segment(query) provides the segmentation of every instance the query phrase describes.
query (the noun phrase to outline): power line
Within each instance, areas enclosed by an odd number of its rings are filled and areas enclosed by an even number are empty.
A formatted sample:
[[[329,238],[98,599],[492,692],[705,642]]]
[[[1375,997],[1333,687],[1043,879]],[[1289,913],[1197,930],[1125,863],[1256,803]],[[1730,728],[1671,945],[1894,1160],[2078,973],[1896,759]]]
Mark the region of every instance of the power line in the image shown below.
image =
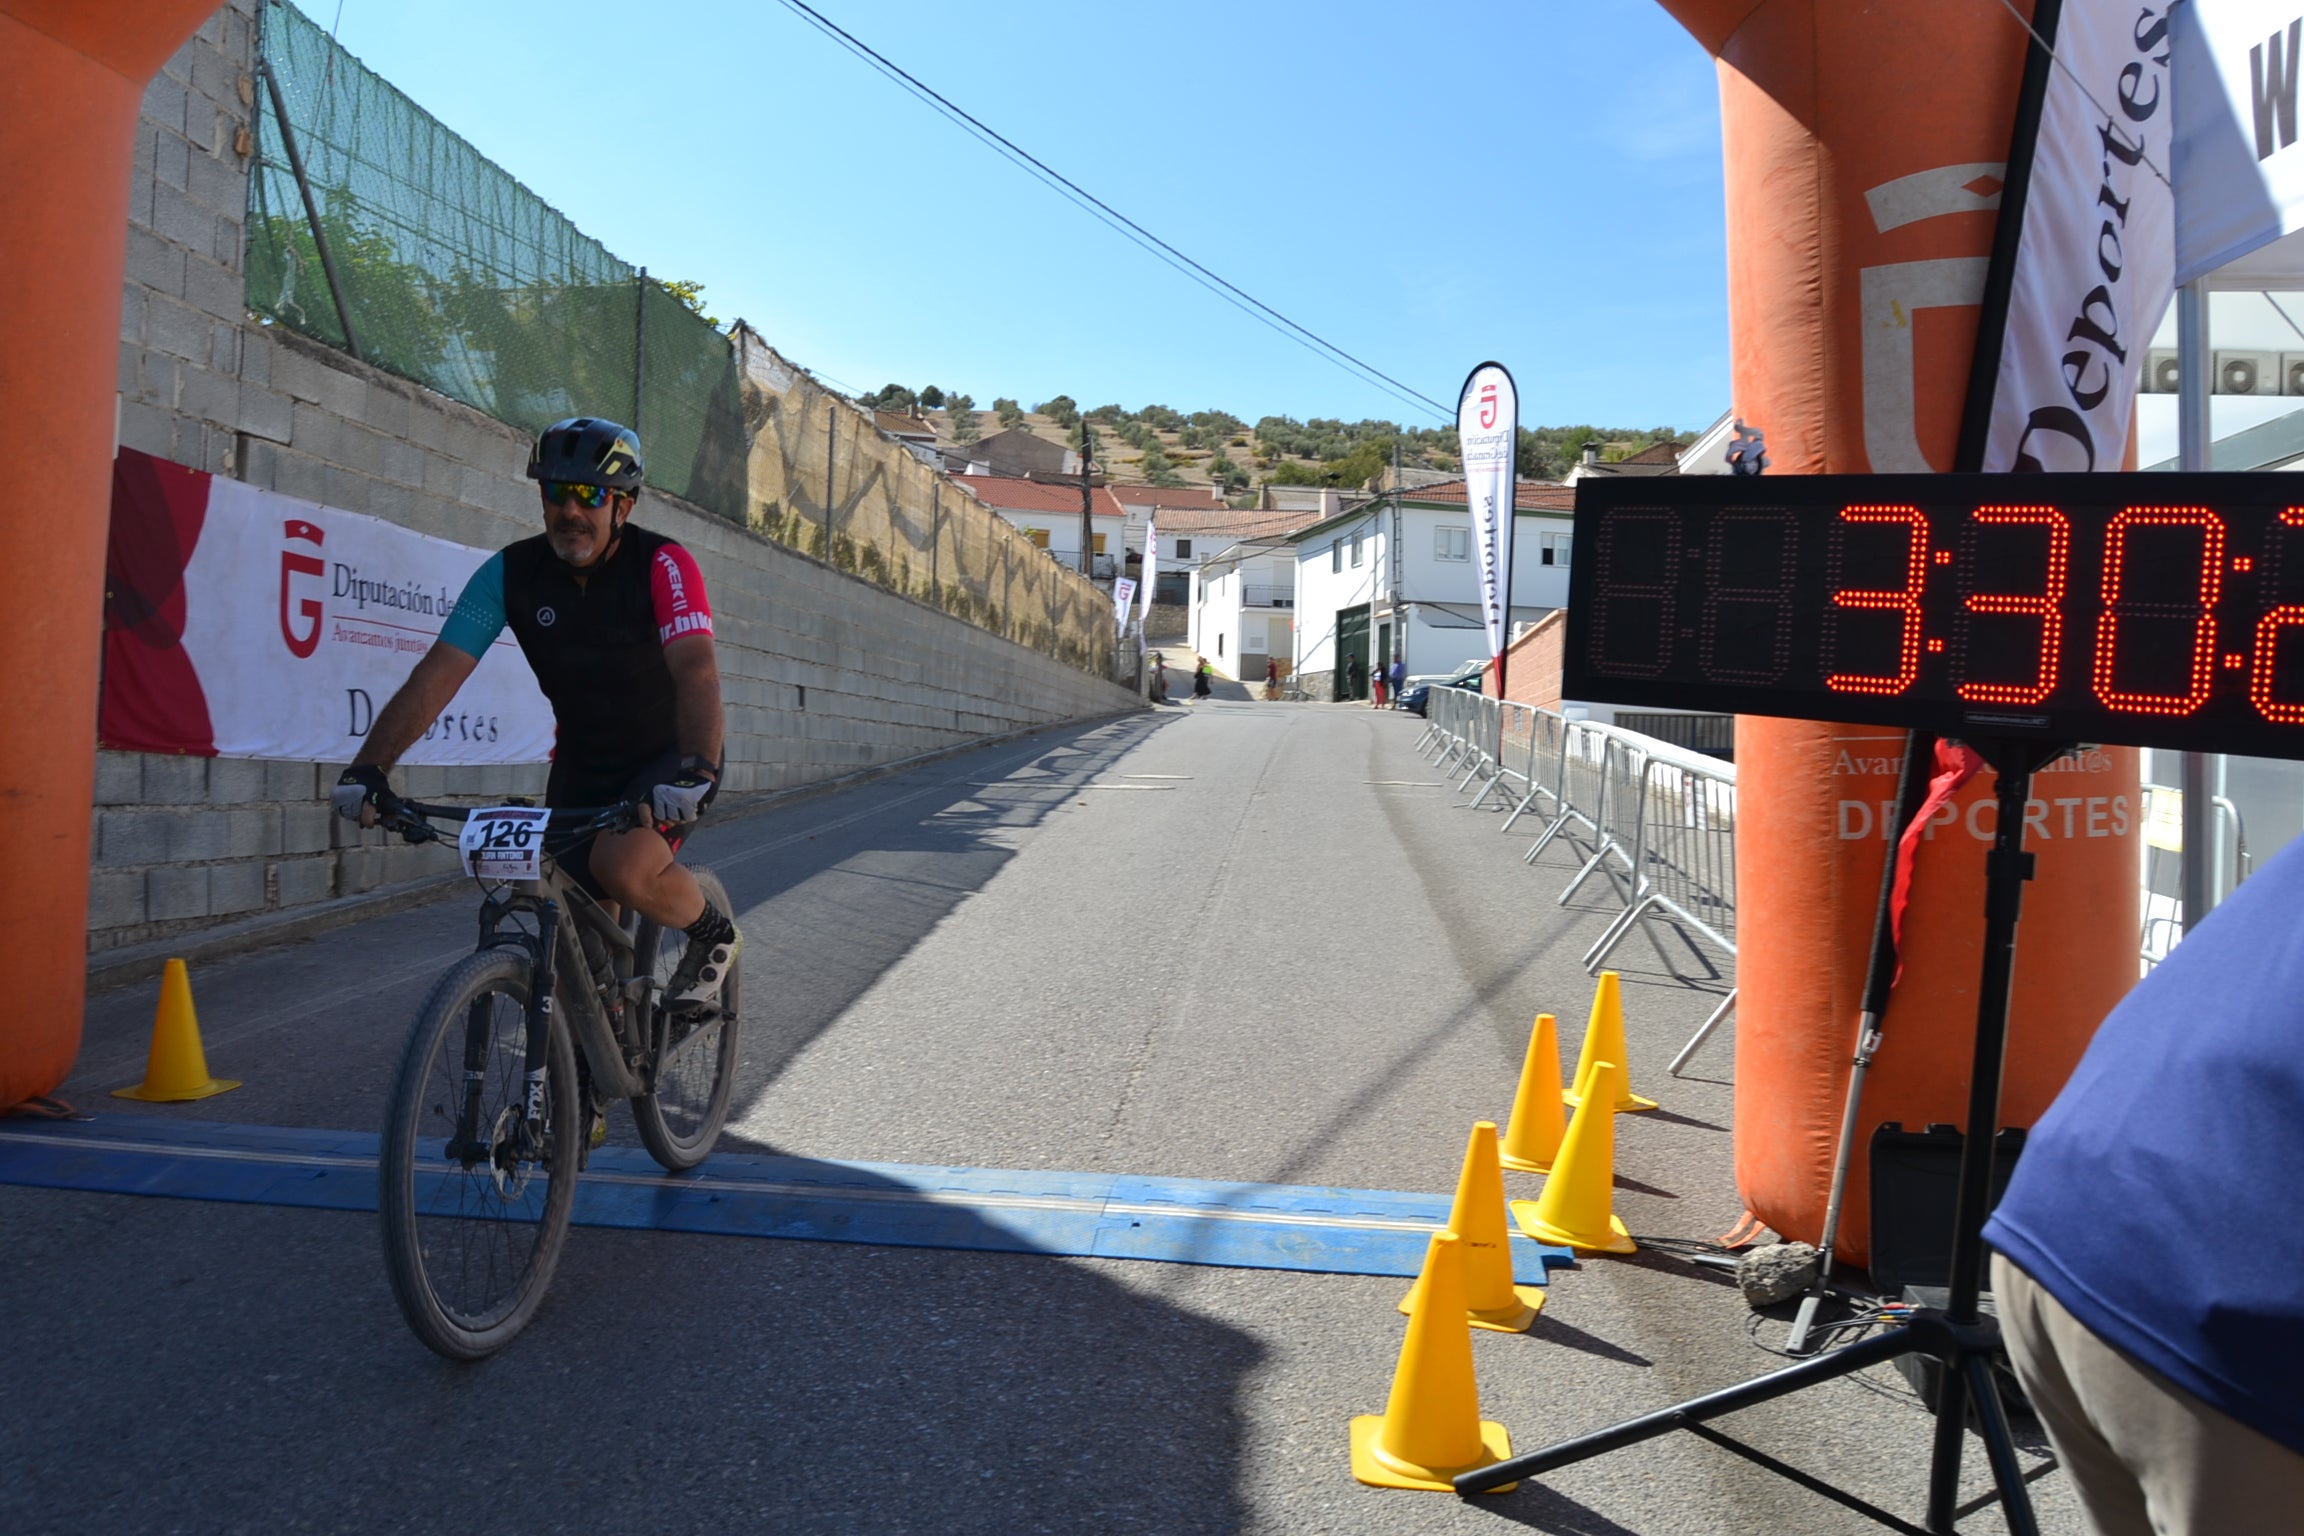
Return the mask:
[[[800,0],[781,0],[785,6],[899,84],[985,144],[1117,232],[1263,324],[1402,401],[1426,409],[1443,422],[1454,421],[1453,410],[1361,360],[1213,272],[1044,163]]]

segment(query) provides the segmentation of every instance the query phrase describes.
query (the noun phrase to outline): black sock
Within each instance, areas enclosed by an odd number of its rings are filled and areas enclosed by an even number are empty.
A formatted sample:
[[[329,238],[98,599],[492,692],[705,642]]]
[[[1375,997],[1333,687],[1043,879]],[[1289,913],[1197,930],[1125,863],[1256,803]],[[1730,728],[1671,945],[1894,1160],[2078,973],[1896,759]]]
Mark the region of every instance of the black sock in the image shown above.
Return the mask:
[[[734,926],[728,917],[717,910],[707,901],[703,914],[683,930],[694,943],[705,946],[724,944],[732,940],[735,934]]]

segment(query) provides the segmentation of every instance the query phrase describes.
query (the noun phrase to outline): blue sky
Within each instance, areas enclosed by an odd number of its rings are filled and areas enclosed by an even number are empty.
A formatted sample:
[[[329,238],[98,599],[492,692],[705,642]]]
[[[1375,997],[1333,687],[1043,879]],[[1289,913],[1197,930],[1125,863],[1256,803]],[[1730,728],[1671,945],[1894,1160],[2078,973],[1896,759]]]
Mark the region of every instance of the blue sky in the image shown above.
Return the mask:
[[[1646,0],[1458,0],[1448,5],[1175,0],[1156,8],[1017,2],[994,7],[814,0],[824,14],[1073,180],[1241,288],[1426,395],[1450,403],[1470,366],[1493,355],[1516,373],[1524,423],[1703,427],[1725,408],[1728,387],[1719,128],[1711,61]],[[744,317],[795,360],[848,387],[934,383],[975,395],[1225,409],[1238,414],[1431,419],[1256,323],[1065,202],[772,0],[706,0],[644,8],[579,0],[342,0],[304,0],[306,11],[356,55],[628,261],[705,283],[713,314]]]

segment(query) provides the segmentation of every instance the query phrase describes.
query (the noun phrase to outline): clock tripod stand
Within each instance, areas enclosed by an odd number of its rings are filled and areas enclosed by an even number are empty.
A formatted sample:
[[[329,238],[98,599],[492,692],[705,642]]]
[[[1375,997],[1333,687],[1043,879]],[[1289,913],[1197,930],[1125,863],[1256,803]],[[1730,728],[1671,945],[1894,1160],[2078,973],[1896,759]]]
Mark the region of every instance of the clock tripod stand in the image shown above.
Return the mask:
[[[1970,738],[1970,744],[1995,770],[1998,825],[1986,865],[1985,936],[1967,1119],[1958,1176],[1949,1294],[1945,1307],[1921,1310],[1900,1326],[1763,1377],[1461,1475],[1454,1480],[1458,1493],[1476,1493],[1683,1430],[1909,1536],[1945,1536],[1953,1531],[1967,1420],[1972,1407],[2011,1536],[2036,1536],[2036,1524],[1991,1370],[2000,1339],[1998,1324],[1979,1310],[1986,1254],[1983,1240],[1998,1124],[2015,945],[2024,883],[2032,877],[2034,856],[2023,849],[2026,809],[2034,773],[2070,748],[2014,738]],[[1913,1523],[1729,1436],[1710,1421],[1908,1355],[1929,1355],[1942,1363],[1924,1526]]]

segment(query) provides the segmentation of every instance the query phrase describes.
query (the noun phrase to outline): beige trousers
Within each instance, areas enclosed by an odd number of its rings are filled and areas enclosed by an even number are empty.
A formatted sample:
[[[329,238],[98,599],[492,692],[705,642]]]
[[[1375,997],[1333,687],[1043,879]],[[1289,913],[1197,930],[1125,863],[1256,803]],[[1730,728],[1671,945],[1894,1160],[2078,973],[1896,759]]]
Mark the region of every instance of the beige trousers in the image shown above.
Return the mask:
[[[2224,1414],[2103,1342],[2021,1269],[1995,1253],[1991,1281],[2005,1340],[2019,1379],[2074,1484],[2094,1536],[2293,1536],[2304,1527],[2304,1456]]]

